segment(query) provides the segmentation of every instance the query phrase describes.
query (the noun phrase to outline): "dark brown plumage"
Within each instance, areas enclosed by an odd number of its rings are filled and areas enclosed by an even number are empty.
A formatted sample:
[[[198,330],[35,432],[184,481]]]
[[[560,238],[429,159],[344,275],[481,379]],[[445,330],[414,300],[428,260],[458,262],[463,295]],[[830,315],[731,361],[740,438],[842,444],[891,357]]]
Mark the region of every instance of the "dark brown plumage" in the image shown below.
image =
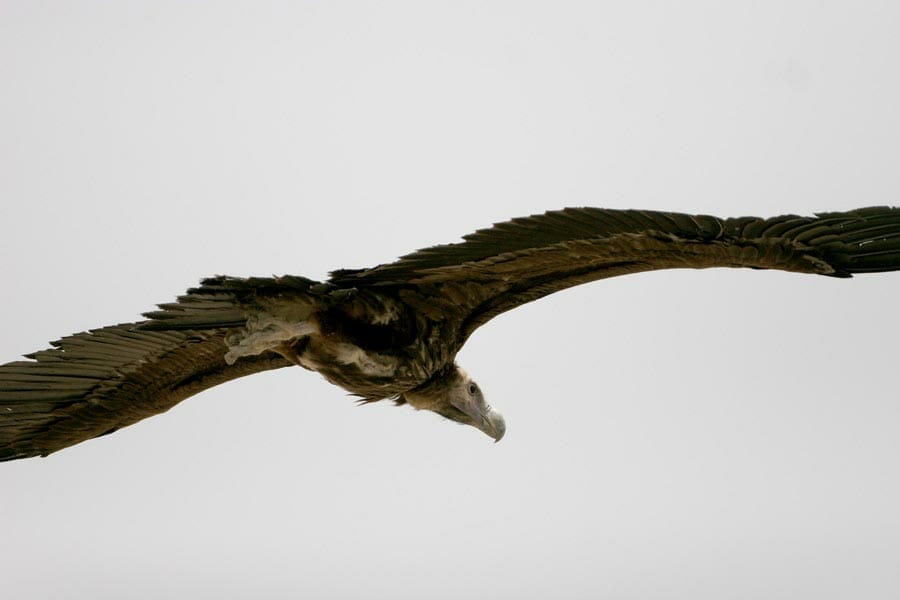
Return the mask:
[[[146,314],[146,321],[103,328],[67,337],[19,361],[0,366],[0,461],[42,455],[112,431],[168,409],[201,390],[244,375],[294,364],[314,370],[367,402],[389,398],[477,427],[498,441],[506,429],[501,417],[487,405],[477,385],[455,363],[455,356],[472,332],[496,315],[559,290],[598,279],[649,270],[673,268],[742,267],[781,270],[838,277],[900,269],[900,209],[878,207],[807,217],[744,218],[730,219],[636,210],[566,209],[505,222],[466,236],[463,243],[426,248],[372,269],[336,271],[326,283],[300,277],[252,278],[213,277],[174,301]]]

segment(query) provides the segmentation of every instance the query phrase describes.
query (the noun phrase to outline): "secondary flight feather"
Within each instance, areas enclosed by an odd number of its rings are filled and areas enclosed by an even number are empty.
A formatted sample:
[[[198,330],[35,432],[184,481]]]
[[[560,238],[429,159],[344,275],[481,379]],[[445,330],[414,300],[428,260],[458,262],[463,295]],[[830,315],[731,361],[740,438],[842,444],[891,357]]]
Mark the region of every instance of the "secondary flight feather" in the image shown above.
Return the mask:
[[[477,428],[499,442],[506,429],[502,416],[488,405],[477,384],[454,360],[471,332],[498,314],[565,288],[608,277],[658,269],[728,267],[771,269],[839,277],[900,269],[900,208],[873,207],[808,217],[789,215],[765,219],[753,217],[722,219],[710,216],[649,211],[570,208],[499,223],[466,236],[463,242],[421,249],[390,263],[367,269],[335,271],[324,283],[297,276],[263,278],[211,277],[176,300],[145,314],[146,320],[96,329],[51,342],[51,347],[0,367],[0,461],[46,455],[161,413],[193,394],[235,378],[262,371],[296,365],[314,371],[367,402],[389,399]]]

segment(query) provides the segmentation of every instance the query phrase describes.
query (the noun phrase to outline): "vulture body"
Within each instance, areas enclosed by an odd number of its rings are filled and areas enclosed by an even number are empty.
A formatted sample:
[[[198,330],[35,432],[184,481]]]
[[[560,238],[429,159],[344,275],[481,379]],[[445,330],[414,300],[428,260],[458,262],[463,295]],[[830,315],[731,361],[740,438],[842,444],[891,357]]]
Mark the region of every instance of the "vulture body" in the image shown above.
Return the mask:
[[[42,455],[110,432],[166,410],[199,391],[247,374],[294,365],[313,370],[365,401],[391,399],[476,427],[498,441],[506,430],[502,417],[488,406],[476,383],[455,362],[456,354],[474,330],[498,314],[562,289],[611,276],[668,268],[746,267],[841,277],[900,269],[900,208],[874,207],[808,217],[789,215],[766,219],[751,217],[724,219],[709,216],[634,210],[571,208],[503,222],[464,237],[464,242],[422,249],[389,264],[368,269],[335,271],[325,283],[295,276],[264,278],[212,277],[172,302],[144,315],[147,320],[97,329],[66,337],[22,360],[0,366],[0,461]]]

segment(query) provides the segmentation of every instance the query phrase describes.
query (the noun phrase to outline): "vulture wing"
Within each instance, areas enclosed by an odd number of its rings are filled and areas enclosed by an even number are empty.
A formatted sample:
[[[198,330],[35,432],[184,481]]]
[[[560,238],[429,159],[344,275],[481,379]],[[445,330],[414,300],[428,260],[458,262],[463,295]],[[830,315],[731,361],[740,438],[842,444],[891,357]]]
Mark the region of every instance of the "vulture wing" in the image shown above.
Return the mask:
[[[271,303],[289,303],[298,314],[298,318],[321,300],[317,282],[301,277],[288,276],[280,278],[209,278],[173,303],[159,305],[161,310],[148,313],[149,321],[114,326],[76,334],[52,343],[53,348],[28,355],[29,360],[0,365],[0,461],[46,454],[113,431],[169,409],[182,400],[205,389],[241,376],[292,365],[280,355],[268,351],[227,364],[225,336],[234,328],[245,326],[249,315],[263,311]]]
[[[276,304],[289,306],[298,320],[322,303],[324,293],[336,290],[303,277],[287,276],[276,278],[208,278],[174,302],[160,305],[160,310],[147,313],[148,321],[112,326],[73,335],[51,343],[52,348],[27,355],[28,360],[0,365],[0,461],[48,454],[80,442],[103,435],[169,409],[186,398],[208,388],[242,376],[293,364],[271,350],[227,363],[225,336],[247,323],[248,318]]]
[[[53,348],[28,355],[31,360],[14,362],[0,366],[0,409],[4,414],[0,415],[0,461],[47,454],[82,441],[102,435],[169,409],[188,396],[237,377],[289,365],[281,356],[271,353],[245,358],[229,366],[224,361],[224,330],[194,331],[148,331],[140,329],[138,324],[124,324],[77,334],[52,343]]]
[[[569,208],[501,223],[466,236],[462,243],[430,247],[403,257],[396,262],[364,270],[334,272],[332,283],[344,286],[396,286],[406,302],[434,318],[457,319],[462,340],[494,316],[528,302],[575,285],[613,276],[659,269],[682,268],[741,267],[782,270],[845,277],[855,273],[900,270],[900,209],[874,207],[838,213],[823,213],[813,217],[789,215],[765,219],[752,217],[722,219],[711,216],[635,210],[611,210],[595,208]]]
[[[14,362],[0,366],[0,461],[43,455],[113,431],[169,409],[187,397],[224,382],[253,373],[290,366],[290,362],[273,352],[243,357],[229,365],[225,359],[225,338],[230,328],[243,326],[259,299],[290,295],[308,300],[315,296],[308,291],[315,282],[300,277],[235,279],[222,277],[205,280],[201,287],[190,290],[175,303],[160,305],[161,310],[146,315],[162,319],[112,326],[76,334],[52,343],[53,348],[28,355],[31,360]]]

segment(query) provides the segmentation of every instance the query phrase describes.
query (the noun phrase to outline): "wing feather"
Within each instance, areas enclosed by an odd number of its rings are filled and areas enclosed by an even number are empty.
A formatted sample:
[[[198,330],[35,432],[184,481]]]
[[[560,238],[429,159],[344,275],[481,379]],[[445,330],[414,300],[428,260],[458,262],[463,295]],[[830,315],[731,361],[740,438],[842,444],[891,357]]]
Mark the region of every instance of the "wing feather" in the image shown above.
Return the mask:
[[[198,331],[145,331],[137,324],[125,324],[76,334],[52,343],[53,348],[33,353],[30,361],[18,361],[0,366],[0,461],[46,454],[109,432],[167,410],[182,400],[207,388],[240,376],[290,365],[284,359],[271,353],[242,359],[230,366],[225,363],[224,330]]]
[[[753,217],[722,219],[712,216],[650,211],[570,208],[512,220],[463,236],[463,243],[434,246],[404,256],[395,262],[370,269],[334,272],[331,283],[341,286],[393,286],[407,289],[404,295],[418,310],[460,322],[462,338],[497,314],[564,288],[608,277],[651,270],[677,268],[742,267],[783,270],[843,277],[856,273],[900,269],[900,210],[881,206],[838,213],[826,213],[813,217],[788,215],[765,219]]]

